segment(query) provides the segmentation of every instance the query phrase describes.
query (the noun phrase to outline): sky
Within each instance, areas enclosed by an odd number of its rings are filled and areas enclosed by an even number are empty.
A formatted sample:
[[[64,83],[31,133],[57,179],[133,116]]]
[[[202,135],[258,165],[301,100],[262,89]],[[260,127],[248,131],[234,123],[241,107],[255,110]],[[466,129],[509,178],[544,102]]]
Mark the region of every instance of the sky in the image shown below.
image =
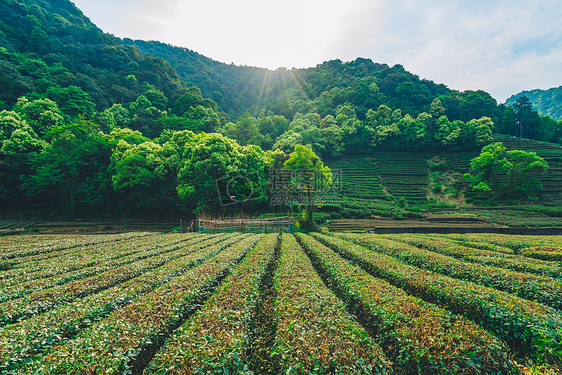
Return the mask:
[[[410,72],[460,91],[481,89],[490,93],[501,104],[509,97],[524,90],[543,89],[562,86],[562,1],[557,0],[253,0],[72,0],[102,30],[122,38],[155,40],[187,48],[221,62],[275,69],[279,67],[294,68],[312,67],[332,59],[350,61],[360,57],[390,65],[401,64]]]

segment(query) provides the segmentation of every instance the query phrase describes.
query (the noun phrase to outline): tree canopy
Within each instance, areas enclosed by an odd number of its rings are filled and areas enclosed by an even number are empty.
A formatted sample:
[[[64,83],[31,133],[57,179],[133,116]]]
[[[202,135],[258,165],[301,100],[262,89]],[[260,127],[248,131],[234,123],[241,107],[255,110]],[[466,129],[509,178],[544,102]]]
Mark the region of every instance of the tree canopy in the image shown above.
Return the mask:
[[[296,145],[293,152],[289,155],[289,159],[283,164],[283,170],[290,175],[289,183],[292,187],[291,192],[302,192],[306,193],[306,202],[304,205],[306,208],[304,214],[305,228],[313,228],[313,217],[315,205],[313,199],[313,192],[323,192],[332,182],[332,173],[329,167],[325,166],[321,159],[310,148],[300,145]]]
[[[501,142],[496,142],[482,148],[480,155],[471,160],[471,173],[467,173],[463,176],[469,183],[472,190],[486,192],[497,196],[510,197],[521,199],[537,199],[537,193],[543,189],[538,177],[546,172],[549,164],[535,153],[518,150],[507,151]],[[507,175],[507,179],[502,180],[498,178],[501,173]]]

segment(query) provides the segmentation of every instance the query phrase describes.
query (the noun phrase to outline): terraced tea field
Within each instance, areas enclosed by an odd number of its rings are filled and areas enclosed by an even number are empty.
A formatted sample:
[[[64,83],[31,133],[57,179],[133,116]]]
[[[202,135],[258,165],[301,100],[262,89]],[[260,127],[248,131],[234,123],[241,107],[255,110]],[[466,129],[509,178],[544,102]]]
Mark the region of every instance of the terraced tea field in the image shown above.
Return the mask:
[[[431,158],[429,154],[417,153],[405,153],[397,152],[395,153],[387,152],[376,153],[377,163],[382,179],[384,185],[393,196],[404,199],[411,204],[419,204],[427,201],[428,169],[427,159]]]
[[[481,234],[457,235],[380,235],[349,233],[330,234],[219,234],[213,235],[135,233],[110,235],[37,235],[0,237],[0,373],[9,374],[355,374],[556,374],[562,364],[562,238],[553,236],[516,236]]]
[[[341,189],[336,192],[330,192],[330,196],[336,196],[341,207],[340,213],[345,217],[369,217],[372,215],[399,215],[401,210],[395,203],[390,195],[384,189],[375,158],[371,157],[348,157],[335,160],[329,160],[328,165],[334,170],[341,171]]]
[[[376,152],[369,156],[350,156],[326,161],[326,165],[341,172],[341,189],[336,195],[340,198],[342,218],[335,215],[332,219],[360,219],[381,216],[397,219],[408,217],[401,208],[423,207],[428,204],[438,202],[462,206],[464,201],[459,195],[461,191],[467,203],[482,203],[482,198],[478,198],[478,193],[468,190],[464,191],[466,185],[462,175],[470,171],[470,161],[480,153],[476,151],[431,154],[408,152]],[[501,136],[494,136],[494,142],[502,142],[508,150],[519,150],[535,152],[549,163],[549,170],[539,178],[545,190],[539,193],[539,203],[549,206],[562,206],[562,146],[524,139]],[[523,219],[520,223],[512,223],[516,226],[556,226],[552,221],[536,219],[530,220]],[[498,188],[508,178],[504,172],[493,184]],[[507,213],[511,220],[512,214]]]

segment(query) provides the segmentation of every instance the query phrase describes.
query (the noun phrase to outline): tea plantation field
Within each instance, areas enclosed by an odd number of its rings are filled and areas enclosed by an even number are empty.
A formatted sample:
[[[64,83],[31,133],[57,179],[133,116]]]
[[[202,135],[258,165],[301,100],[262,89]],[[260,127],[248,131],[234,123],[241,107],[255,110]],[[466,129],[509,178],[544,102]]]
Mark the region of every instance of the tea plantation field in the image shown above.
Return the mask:
[[[380,235],[351,233],[331,234],[176,234],[130,233],[103,235],[27,235],[0,237],[0,374],[10,374],[414,374],[556,374],[562,365],[562,238],[553,236],[513,236],[489,234],[447,235]]]

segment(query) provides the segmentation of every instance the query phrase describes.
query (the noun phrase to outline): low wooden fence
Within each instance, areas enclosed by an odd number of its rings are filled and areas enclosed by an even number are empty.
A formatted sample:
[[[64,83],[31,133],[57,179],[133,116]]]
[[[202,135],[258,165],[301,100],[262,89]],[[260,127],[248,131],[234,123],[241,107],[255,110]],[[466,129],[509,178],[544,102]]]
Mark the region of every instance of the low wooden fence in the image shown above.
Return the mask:
[[[237,218],[231,219],[205,219],[199,218],[193,223],[193,227],[200,233],[228,233],[233,232],[250,233],[269,233],[282,231],[288,233],[294,233],[294,219],[290,216],[281,217],[268,219]]]

